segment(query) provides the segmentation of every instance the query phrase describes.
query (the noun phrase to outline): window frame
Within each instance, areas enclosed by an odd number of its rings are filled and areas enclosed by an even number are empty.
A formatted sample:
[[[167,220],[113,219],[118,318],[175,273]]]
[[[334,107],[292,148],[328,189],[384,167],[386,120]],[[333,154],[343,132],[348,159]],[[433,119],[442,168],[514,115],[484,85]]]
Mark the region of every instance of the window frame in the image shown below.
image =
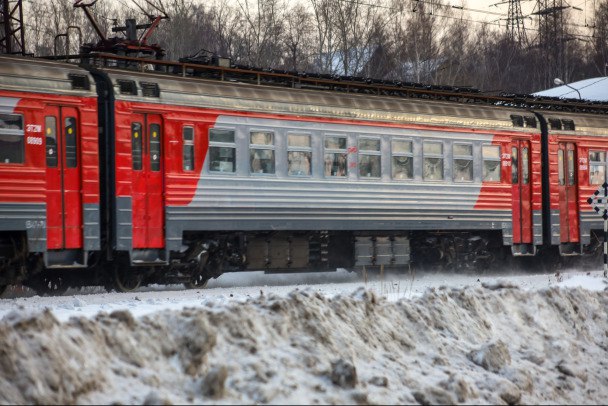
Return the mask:
[[[500,145],[495,145],[486,143],[481,145],[482,170],[481,179],[482,179],[482,183],[486,182],[491,183],[502,183],[502,172],[501,151],[502,149]],[[486,169],[486,165],[484,164],[488,161],[497,163],[499,179],[497,180],[490,180],[486,179],[485,173]],[[497,148],[498,152],[497,157],[486,157],[484,154],[484,147]]]
[[[208,155],[208,172],[214,174],[235,174],[237,171],[237,154],[236,131],[234,128],[210,127],[208,130],[209,150]],[[216,170],[212,169],[212,162],[211,158],[212,148],[233,148],[233,167],[231,171]],[[211,134],[214,130],[224,131],[231,132],[233,136],[233,142],[216,141],[212,141]]]
[[[443,182],[446,180],[445,173],[445,150],[443,141],[429,140],[422,140],[422,180],[425,182]],[[427,159],[437,159],[438,157],[441,161],[441,179],[427,179],[425,176],[425,169],[424,167]],[[441,154],[435,153],[428,153],[424,151],[425,144],[436,144],[441,146]]]
[[[349,175],[348,154],[348,136],[340,134],[325,134],[323,138],[323,177],[331,179],[347,179]],[[344,175],[333,175],[331,172],[335,158],[336,154],[340,154],[344,156]],[[330,138],[336,138],[345,140],[344,144],[344,148],[327,148],[327,140]],[[335,157],[331,162],[329,174],[326,173],[327,165],[326,156],[331,154]]]
[[[382,140],[380,137],[370,136],[365,135],[357,137],[357,175],[359,179],[378,179],[382,178]],[[361,172],[362,167],[361,162],[362,157],[375,157],[379,157],[378,167],[379,171],[378,176],[371,176],[371,174],[367,176],[363,176]],[[366,140],[377,141],[378,143],[378,150],[361,150],[361,142]]]
[[[22,128],[16,129],[4,128],[0,128],[0,132],[4,135],[9,136],[15,136],[19,137],[20,142],[19,143],[20,160],[12,162],[5,162],[5,160],[0,160],[0,164],[5,165],[25,165],[26,161],[26,150],[25,127],[25,119],[23,114],[17,113],[1,113],[0,117],[5,116],[11,116],[18,117],[20,121],[20,127]]]
[[[310,133],[289,132],[286,134],[287,154],[286,152],[287,164],[287,176],[292,177],[306,177],[304,178],[312,177],[313,173],[313,167],[312,163],[313,157],[312,141],[312,137]],[[298,153],[307,153],[309,158],[309,163],[308,174],[301,173],[290,173],[290,153],[294,152]],[[290,146],[290,135],[301,136],[306,136],[308,139],[308,147],[298,146]]]
[[[390,161],[391,168],[391,179],[399,182],[404,181],[409,181],[414,180],[415,176],[414,150],[414,140],[410,138],[391,138],[391,163]],[[411,177],[403,178],[396,178],[395,175],[394,157],[407,157],[411,159]],[[395,142],[406,142],[410,144],[410,152],[395,152],[394,146]]]
[[[475,178],[475,172],[474,167],[475,163],[474,156],[474,147],[472,143],[460,142],[456,142],[452,144],[452,180],[456,183],[470,183],[474,182]],[[469,161],[470,169],[470,179],[463,180],[461,179],[456,179],[456,160],[464,161],[465,160]],[[455,154],[455,146],[465,146],[470,147],[470,155]]]
[[[603,185],[604,182],[606,182],[606,174],[608,167],[608,160],[606,159],[608,155],[608,151],[604,150],[596,149],[592,149],[590,148],[588,152],[589,164],[589,182],[588,180],[589,185]],[[603,172],[603,180],[598,183],[592,182],[592,174],[595,167],[601,168]],[[603,156],[603,160],[598,161],[594,161],[590,158],[592,153],[597,153]]]
[[[276,163],[276,149],[277,135],[276,131],[272,130],[264,129],[249,129],[248,149],[249,155],[248,159],[249,163],[249,173],[258,176],[271,176],[276,175],[277,166]],[[253,165],[252,152],[257,150],[270,151],[272,152],[272,171],[266,172],[263,168],[261,172],[253,170]],[[270,144],[254,144],[252,138],[253,133],[267,133],[272,134],[272,139]]]
[[[182,170],[185,172],[195,172],[196,163],[195,156],[196,152],[195,143],[196,135],[195,126],[191,124],[184,124],[182,127]],[[186,150],[191,150],[189,161],[190,159],[192,168],[186,168]],[[186,129],[190,129],[192,132],[192,139],[187,141],[186,136]]]

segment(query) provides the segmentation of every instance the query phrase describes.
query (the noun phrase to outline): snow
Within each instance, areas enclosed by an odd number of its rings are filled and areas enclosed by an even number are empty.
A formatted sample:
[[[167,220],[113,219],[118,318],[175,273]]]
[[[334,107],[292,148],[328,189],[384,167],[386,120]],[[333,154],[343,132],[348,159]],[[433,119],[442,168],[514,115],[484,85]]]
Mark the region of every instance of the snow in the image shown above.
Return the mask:
[[[155,286],[124,294],[103,292],[95,287],[83,292],[70,291],[61,297],[41,297],[17,288],[8,293],[12,298],[0,299],[0,404],[17,403],[227,404],[242,403],[303,404],[352,403],[477,403],[481,404],[532,403],[600,404],[608,397],[608,377],[604,374],[608,363],[608,286],[600,271],[571,270],[558,273],[459,275],[428,272],[378,275],[365,277],[344,271],[327,274],[266,275],[262,273],[228,274],[210,282],[208,289],[188,290]]]
[[[608,77],[596,77],[567,84],[571,87],[564,85],[534,93],[537,96],[541,96],[565,98],[578,99],[579,97],[579,91],[581,99],[592,101],[608,101]],[[578,92],[574,90],[576,88]]]

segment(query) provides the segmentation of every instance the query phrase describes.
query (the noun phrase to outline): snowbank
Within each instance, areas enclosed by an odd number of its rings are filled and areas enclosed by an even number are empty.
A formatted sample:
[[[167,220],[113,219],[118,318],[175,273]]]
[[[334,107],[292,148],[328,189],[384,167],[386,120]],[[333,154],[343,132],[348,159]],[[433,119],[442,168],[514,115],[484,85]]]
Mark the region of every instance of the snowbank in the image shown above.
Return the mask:
[[[0,403],[88,403],[168,404],[197,403],[365,403],[398,404],[475,403],[497,404],[542,403],[601,404],[608,398],[608,317],[608,291],[555,288],[534,292],[523,291],[506,284],[486,284],[484,288],[435,289],[414,300],[387,301],[362,288],[349,295],[330,298],[309,290],[295,291],[285,297],[263,296],[240,303],[210,305],[178,311],[168,310],[136,318],[127,311],[100,314],[93,318],[75,317],[61,323],[49,310],[32,316],[15,310],[0,321]]]

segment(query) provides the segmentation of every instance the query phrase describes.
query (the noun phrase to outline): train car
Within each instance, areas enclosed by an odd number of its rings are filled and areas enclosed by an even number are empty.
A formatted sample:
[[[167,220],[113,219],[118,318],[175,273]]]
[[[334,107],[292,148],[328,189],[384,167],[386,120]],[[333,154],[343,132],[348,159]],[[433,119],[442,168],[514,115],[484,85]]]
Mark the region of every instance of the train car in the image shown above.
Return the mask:
[[[108,111],[99,115],[111,118],[104,126],[111,129],[113,168],[111,214],[120,274],[125,287],[153,274],[188,277],[194,285],[227,271],[256,270],[275,272],[371,267],[407,267],[412,259],[448,267],[488,267],[507,246],[516,255],[533,255],[543,242],[541,151],[541,127],[534,113],[506,107],[275,87],[105,68],[93,70],[98,88],[114,95]],[[527,123],[520,127],[519,116]]]
[[[99,165],[98,150],[97,101],[94,82],[87,71],[71,64],[12,57],[0,56],[0,291],[7,285],[29,278],[35,286],[56,285],[60,280],[44,270],[73,268],[84,269],[88,267],[89,253],[100,251]]]

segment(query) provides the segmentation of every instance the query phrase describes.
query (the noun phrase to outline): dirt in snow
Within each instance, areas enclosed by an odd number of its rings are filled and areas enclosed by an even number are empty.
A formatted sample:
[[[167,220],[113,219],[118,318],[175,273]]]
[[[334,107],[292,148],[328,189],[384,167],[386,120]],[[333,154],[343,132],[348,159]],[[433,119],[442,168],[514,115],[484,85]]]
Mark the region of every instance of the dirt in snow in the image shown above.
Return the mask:
[[[350,294],[330,298],[308,290],[297,290],[284,297],[263,295],[243,303],[232,303],[173,311],[167,310],[135,319],[127,310],[98,314],[95,318],[74,317],[62,324],[49,310],[33,315],[15,311],[0,320],[0,404],[101,404],[268,403],[341,404],[345,403],[378,404],[430,404],[449,403],[498,404],[543,403],[602,404],[608,397],[608,292],[558,288],[527,292],[510,286],[488,285],[482,288],[432,289],[418,299],[389,302],[362,288]]]

